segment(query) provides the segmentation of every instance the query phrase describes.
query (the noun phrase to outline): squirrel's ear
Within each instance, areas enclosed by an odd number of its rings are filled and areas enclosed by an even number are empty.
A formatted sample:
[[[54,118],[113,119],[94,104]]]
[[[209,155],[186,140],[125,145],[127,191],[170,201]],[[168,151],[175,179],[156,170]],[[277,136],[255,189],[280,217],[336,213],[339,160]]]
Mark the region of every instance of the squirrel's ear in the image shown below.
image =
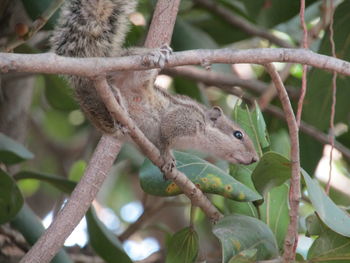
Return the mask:
[[[221,108],[217,106],[214,106],[213,108],[208,111],[208,117],[211,121],[216,122],[223,114],[223,112]]]

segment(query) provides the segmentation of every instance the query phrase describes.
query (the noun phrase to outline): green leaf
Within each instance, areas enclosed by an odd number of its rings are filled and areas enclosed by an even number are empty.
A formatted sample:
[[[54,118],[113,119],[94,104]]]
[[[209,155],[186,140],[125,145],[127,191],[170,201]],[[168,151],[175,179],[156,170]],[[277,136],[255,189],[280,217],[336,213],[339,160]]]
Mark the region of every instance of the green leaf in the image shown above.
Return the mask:
[[[257,250],[256,248],[252,249],[249,249],[242,251],[238,254],[230,259],[229,263],[252,263],[256,262],[256,258]]]
[[[252,175],[252,173],[255,168],[257,164],[258,163],[256,163],[249,165],[231,164],[229,165],[230,171],[230,175],[234,177],[237,180],[248,187],[256,192],[256,190],[251,177]]]
[[[232,215],[226,216],[219,221],[213,228],[213,232],[220,240],[222,248],[222,262],[227,263],[233,256],[237,255],[242,251],[249,249],[258,249],[256,254],[257,260],[265,260],[274,258],[278,256],[278,249],[274,235],[267,225],[261,221],[255,218],[247,216],[234,214]]]
[[[180,152],[174,152],[178,170],[182,172],[198,187],[204,192],[209,193],[222,195],[222,196],[239,201],[254,201],[262,198],[258,194],[239,182],[223,171],[210,163],[203,160],[196,156]],[[142,189],[147,193],[160,196],[172,196],[182,193],[176,184],[168,180],[164,180],[163,176],[159,169],[155,166],[147,159],[141,167],[140,176],[140,181]]]
[[[307,174],[305,170],[301,169],[301,172],[304,178],[307,188],[308,193],[311,201],[318,215],[322,221],[324,223],[332,230],[341,235],[345,236],[350,237],[350,217],[348,213],[341,209],[328,197],[317,183]]]
[[[234,213],[236,214],[240,214],[252,217],[258,218],[259,216],[256,208],[253,204],[252,202],[240,202],[228,199],[225,199],[225,207],[230,214]]]
[[[258,140],[262,148],[265,149],[269,147],[270,145],[270,143],[268,139],[267,129],[266,128],[266,124],[264,118],[257,102],[255,100],[255,107],[251,114],[252,116],[252,120],[256,129]]]
[[[264,196],[264,202],[259,208],[261,216],[261,220],[263,220],[270,228],[274,234],[276,238],[279,249],[282,251],[284,244],[285,235],[286,235],[290,219],[289,218],[288,199],[289,187],[286,182],[280,186],[272,189]]]
[[[248,16],[253,19],[257,25],[261,26],[270,27],[286,21],[291,18],[298,14],[300,9],[300,5],[298,1],[291,1],[271,0],[265,1],[267,0],[239,0],[245,5],[247,12]],[[306,6],[310,5],[311,3],[317,0],[306,0]]]
[[[98,218],[91,207],[86,214],[87,226],[91,245],[97,254],[108,263],[113,263],[117,261],[119,263],[133,263],[129,257],[124,250],[121,244],[114,234],[106,228],[102,222]]]
[[[253,119],[254,119],[252,115],[253,115],[249,110],[247,106],[237,104],[234,109],[233,112],[233,118],[244,130],[248,135],[253,142],[255,148],[260,156],[262,155],[262,149],[259,141],[259,137],[257,129],[258,129],[255,125]]]
[[[177,51],[194,49],[207,48],[216,48],[218,47],[214,40],[206,33],[200,29],[192,25],[179,17],[176,22],[174,29],[174,33],[172,38],[172,42],[171,46]]]
[[[316,217],[313,219],[318,220],[318,224],[321,226],[318,228],[320,231],[319,236],[313,243],[308,252],[307,258],[312,262],[335,263],[339,263],[350,262],[350,237],[345,237],[334,232],[326,226]]]
[[[25,171],[21,171],[14,175],[14,179],[16,180],[31,179],[35,179],[46,182],[52,185],[58,189],[66,193],[71,193],[74,189],[76,185],[76,183],[74,182],[61,177],[45,174],[35,172]]]
[[[39,238],[44,232],[45,230],[40,219],[28,206],[29,205],[24,204],[22,208],[11,222],[11,226],[22,234],[27,242],[31,245],[34,245]],[[73,263],[72,261],[63,249],[61,249],[52,260],[51,263]]]
[[[70,111],[80,108],[76,102],[73,97],[72,90],[68,82],[62,77],[55,75],[45,75],[45,94],[48,101],[50,105],[54,108],[59,110]]]
[[[7,136],[2,133],[0,133],[0,162],[11,165],[11,164],[15,164],[21,162],[25,160],[31,159],[35,156],[30,152],[23,146],[14,140]]]
[[[199,102],[203,103],[203,98],[202,93],[197,84],[193,81],[183,78],[179,77],[175,77],[174,80],[174,88],[176,92],[176,93],[186,95],[194,99]]]
[[[14,218],[19,211],[23,205],[24,200],[22,195],[16,183],[13,178],[1,169],[0,170],[0,224],[5,223]]]
[[[198,254],[198,250],[199,244],[198,235],[195,230],[191,227],[186,227],[173,235],[170,240],[168,246],[168,251],[166,257],[166,263],[190,263],[195,262]]]
[[[325,232],[324,228],[327,227],[321,222],[316,213],[313,213],[307,217],[305,221],[307,232],[306,231],[306,236],[311,237],[309,236],[316,235],[320,235],[324,230]]]
[[[271,144],[271,151],[272,151],[276,152],[282,155],[288,159],[290,158],[290,148],[291,150],[290,144],[290,140],[288,132],[284,129],[282,129],[274,133],[270,136]]]
[[[290,179],[291,173],[291,166],[290,161],[283,156],[277,153],[273,152],[266,152],[262,157],[253,172],[252,177],[255,187],[260,194],[266,193],[272,188],[283,184],[286,180]]]

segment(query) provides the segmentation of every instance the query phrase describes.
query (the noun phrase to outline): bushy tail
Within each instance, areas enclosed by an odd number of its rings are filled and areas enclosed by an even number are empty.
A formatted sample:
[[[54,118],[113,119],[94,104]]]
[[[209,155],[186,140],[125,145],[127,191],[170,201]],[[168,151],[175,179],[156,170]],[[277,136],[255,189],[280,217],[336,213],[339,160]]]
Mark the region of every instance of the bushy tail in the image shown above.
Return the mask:
[[[73,57],[108,57],[118,53],[122,49],[122,45],[129,26],[128,15],[134,11],[137,1],[133,0],[67,0],[62,8],[58,24],[51,38],[51,45],[54,52],[59,55]],[[73,85],[77,99],[82,109],[93,123],[104,132],[112,134],[115,130],[115,123],[96,92],[92,82],[88,79],[75,76],[69,78]]]

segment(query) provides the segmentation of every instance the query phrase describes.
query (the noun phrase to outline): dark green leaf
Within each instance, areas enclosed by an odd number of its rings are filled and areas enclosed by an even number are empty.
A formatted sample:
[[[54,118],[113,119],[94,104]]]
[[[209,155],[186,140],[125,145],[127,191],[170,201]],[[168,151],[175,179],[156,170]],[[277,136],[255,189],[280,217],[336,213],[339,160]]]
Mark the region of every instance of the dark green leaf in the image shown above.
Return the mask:
[[[22,195],[16,183],[11,176],[7,174],[7,173],[0,169],[0,224],[6,223],[10,220],[15,217],[23,205],[24,200]]]
[[[251,113],[252,120],[256,129],[257,137],[260,144],[263,149],[265,149],[269,147],[270,145],[270,143],[268,139],[268,136],[266,128],[266,124],[264,118],[257,102],[255,100],[255,107],[253,111]]]
[[[6,164],[13,164],[21,162],[28,159],[31,159],[35,156],[20,144],[2,133],[0,133],[0,162],[2,162]]]
[[[26,240],[30,245],[34,245],[35,243],[44,232],[45,230],[38,216],[34,214],[34,213],[25,203],[22,208],[11,222],[11,226],[22,234]],[[72,261],[63,249],[60,249],[56,256],[52,259],[51,263],[72,263]]]
[[[258,192],[262,194],[268,191],[272,188],[279,185],[283,184],[286,180],[290,179],[291,173],[291,166],[290,161],[283,156],[277,153],[273,152],[266,152],[263,156],[254,170],[252,175],[252,179],[256,188]]]
[[[178,18],[175,25],[174,29],[174,33],[172,39],[172,47],[177,51],[205,48],[217,48],[217,44],[215,42],[207,33],[185,21],[180,18]]]
[[[203,103],[202,93],[197,84],[193,81],[179,77],[175,77],[177,78],[174,78],[174,88],[176,92],[176,93],[186,95],[198,101],[199,102]]]
[[[25,171],[21,171],[14,175],[14,179],[16,180],[31,179],[35,179],[49,183],[58,189],[66,193],[71,193],[74,189],[76,185],[76,183],[67,179],[61,177],[50,175],[35,172]]]
[[[166,263],[190,263],[195,262],[198,254],[198,246],[199,248],[198,239],[198,235],[195,230],[191,227],[186,227],[173,235],[170,240],[168,246],[168,251],[166,257]]]
[[[272,259],[278,256],[278,249],[274,235],[268,226],[258,219],[242,215],[236,215],[232,215],[226,216],[217,223],[213,228],[213,232],[220,240],[222,248],[223,263],[227,263],[233,256],[237,255],[242,251],[249,249],[257,249],[257,253],[256,256],[258,260]]]
[[[70,111],[74,110],[79,108],[76,102],[73,98],[72,90],[68,82],[62,77],[55,75],[45,75],[45,94],[48,101],[50,105],[54,108],[59,110]]]
[[[106,228],[103,224],[98,218],[91,207],[86,214],[86,217],[90,242],[91,245],[97,254],[108,263],[113,263],[117,261],[119,263],[133,263],[129,257],[124,250],[121,244],[114,234]]]
[[[278,153],[289,159],[290,155],[290,140],[288,132],[284,129],[282,129],[276,132],[271,135],[270,134],[271,146],[271,151],[277,152]]]
[[[333,263],[341,263],[350,262],[350,237],[345,237],[334,232],[326,226],[316,217],[313,218],[319,222],[317,223],[321,226],[318,228],[320,231],[319,236],[313,243],[308,252],[307,258],[312,262]]]
[[[282,251],[284,244],[285,235],[286,235],[289,223],[288,195],[289,191],[289,187],[287,183],[285,183],[280,186],[275,187],[268,192],[264,197],[264,203],[259,207],[261,216],[261,220],[263,220],[270,228],[274,234],[276,238],[279,249]]]
[[[228,199],[225,199],[225,207],[230,214],[234,213],[236,214],[240,214],[252,217],[258,218],[259,216],[256,208],[253,204],[252,202],[240,202]]]
[[[176,159],[177,167],[183,173],[204,192],[216,194],[239,201],[254,201],[262,198],[258,194],[239,182],[217,167],[196,156],[180,152],[175,152],[174,154]],[[180,189],[176,185],[176,184],[168,180],[164,180],[163,176],[159,169],[148,160],[147,159],[141,167],[140,176],[140,183],[144,191],[150,194],[162,196],[173,196],[181,193]]]
[[[324,223],[332,230],[341,235],[345,236],[350,237],[350,219],[349,214],[335,205],[333,201],[329,198],[315,181],[310,178],[310,177],[303,168],[301,171],[305,181],[310,199],[318,215],[322,221]]]
[[[261,26],[270,27],[286,21],[291,18],[297,15],[300,9],[300,5],[299,1],[291,1],[271,0],[265,1],[267,0],[240,0],[245,6],[248,14],[250,18],[254,19],[257,25],[261,27]],[[306,6],[307,6],[316,1],[317,0],[306,0]]]

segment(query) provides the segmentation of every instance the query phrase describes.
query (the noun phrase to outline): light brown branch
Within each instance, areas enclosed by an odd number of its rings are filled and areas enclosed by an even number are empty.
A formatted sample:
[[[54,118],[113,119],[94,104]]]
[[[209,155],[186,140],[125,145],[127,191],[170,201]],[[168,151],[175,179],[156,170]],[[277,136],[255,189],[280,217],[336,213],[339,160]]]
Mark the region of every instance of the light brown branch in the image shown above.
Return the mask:
[[[337,73],[333,71],[332,82],[332,103],[331,107],[330,126],[330,140],[331,148],[329,162],[330,169],[329,172],[329,178],[326,187],[326,193],[329,194],[330,187],[332,175],[332,171],[333,165],[332,166],[333,156],[333,151],[335,142],[334,125],[335,112],[336,100],[336,96],[337,86],[336,82],[337,78]],[[335,7],[334,9],[333,1],[331,1],[330,4],[330,8],[332,11],[331,20],[330,18],[329,34],[329,38],[331,46],[332,56],[336,58],[336,54],[334,38],[334,30],[333,26],[334,22],[334,13]]]
[[[285,239],[283,260],[286,262],[291,262],[295,259],[295,254],[298,241],[298,212],[300,196],[300,170],[299,147],[298,128],[291,104],[286,91],[278,73],[272,64],[266,64],[265,67],[276,87],[278,94],[280,100],[285,114],[290,135],[291,143],[291,159],[292,171],[290,183],[289,201],[290,207],[289,214],[290,218],[290,222],[288,227],[288,231]]]
[[[268,88],[264,93],[259,99],[258,103],[261,109],[264,110],[270,103],[274,98],[276,96],[277,92],[275,88],[273,83],[271,83],[268,87]],[[279,74],[281,78],[282,81],[285,81],[288,77],[290,74],[290,70],[292,66],[292,64],[288,63],[290,64],[286,64],[285,66]],[[295,90],[293,95],[296,95],[297,92]],[[286,86],[287,90],[289,89]]]
[[[128,134],[150,160],[161,169],[164,165],[163,160],[158,149],[150,142],[118,103],[111,90],[105,78],[97,78],[95,82],[96,89],[101,98],[110,112],[114,119],[118,120],[121,124],[128,128],[129,132]],[[165,174],[166,178],[173,181],[184,193],[191,201],[193,205],[199,206],[208,217],[214,222],[218,220],[222,215],[208,199],[185,175],[175,168]]]
[[[300,97],[298,103],[296,119],[298,126],[300,125],[301,118],[303,106],[303,104],[306,92],[307,86],[307,65],[303,65],[302,68],[302,83]],[[305,49],[309,48],[308,47],[308,33],[305,21],[305,0],[300,0],[300,21],[302,28],[303,32],[302,47]]]
[[[80,221],[85,214],[107,176],[110,168],[114,161],[115,157],[118,153],[121,147],[121,143],[114,138],[107,136],[103,136],[100,141],[96,149],[82,178],[74,190],[69,200],[64,207],[58,214],[56,218],[50,226],[24,257],[22,259],[19,263],[44,263],[49,262],[63,245],[66,239]]]
[[[294,46],[289,43],[277,37],[266,30],[255,25],[240,17],[235,15],[230,11],[226,8],[218,4],[211,0],[195,0],[194,2],[205,8],[209,11],[214,13],[231,25],[240,29],[244,32],[252,36],[257,36],[265,39],[279,46],[287,48],[291,48]]]
[[[142,70],[158,67],[151,65],[152,56],[147,55],[110,58],[80,58],[62,57],[51,53],[35,54],[22,54],[0,53],[0,72],[4,73],[9,72],[28,72],[37,73],[60,74],[76,75],[92,77],[110,72],[129,70]],[[315,53],[309,50],[299,49],[275,49],[263,48],[261,49],[248,49],[244,50],[228,49],[206,50],[196,50],[177,52],[173,53],[166,64],[164,68],[188,65],[202,65],[204,60],[207,63],[223,63],[227,64],[242,63],[247,63],[264,64],[272,62],[285,62],[305,64],[330,71],[335,71],[340,74],[350,75],[350,63],[346,61],[328,56]]]

